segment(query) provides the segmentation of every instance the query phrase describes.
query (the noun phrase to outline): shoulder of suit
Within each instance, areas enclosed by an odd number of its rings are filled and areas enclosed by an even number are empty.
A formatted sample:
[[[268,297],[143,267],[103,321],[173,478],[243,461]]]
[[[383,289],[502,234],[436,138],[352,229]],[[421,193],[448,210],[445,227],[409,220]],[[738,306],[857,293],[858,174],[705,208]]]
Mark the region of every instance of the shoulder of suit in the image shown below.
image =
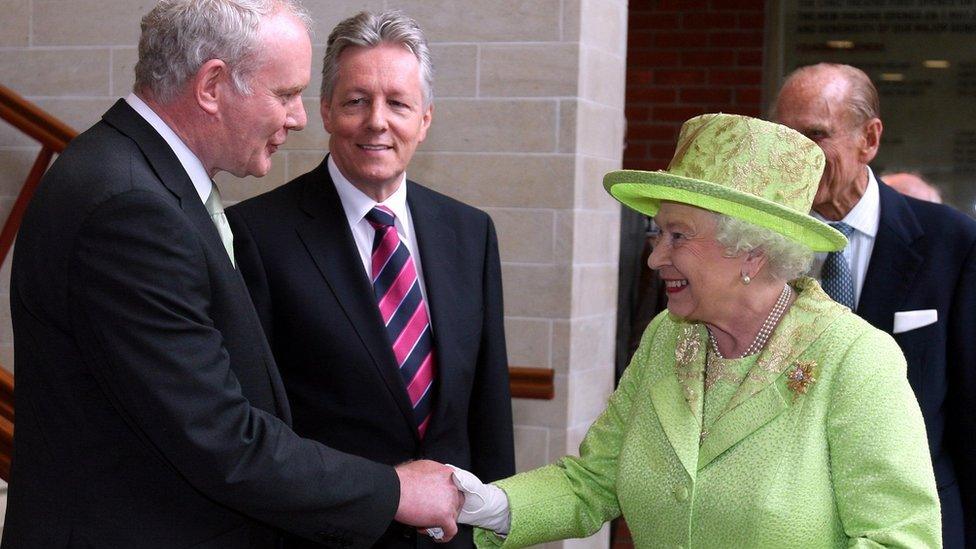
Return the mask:
[[[948,205],[929,202],[909,197],[903,197],[906,201],[927,234],[937,234],[950,235],[954,238],[969,241],[976,241],[976,221],[958,210]]]

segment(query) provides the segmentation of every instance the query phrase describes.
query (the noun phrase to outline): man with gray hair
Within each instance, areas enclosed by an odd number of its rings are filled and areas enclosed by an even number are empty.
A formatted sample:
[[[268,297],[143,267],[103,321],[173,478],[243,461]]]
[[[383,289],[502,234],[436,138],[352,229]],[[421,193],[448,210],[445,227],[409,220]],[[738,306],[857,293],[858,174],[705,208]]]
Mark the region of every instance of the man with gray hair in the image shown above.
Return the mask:
[[[424,140],[433,115],[432,70],[426,39],[415,21],[394,10],[378,14],[364,12],[339,23],[329,37],[323,63],[321,113],[330,138],[328,155],[317,168],[270,192],[232,207],[227,211],[236,237],[236,256],[277,361],[294,410],[296,432],[341,450],[390,465],[422,457],[473,470],[480,477],[493,480],[514,474],[513,431],[504,333],[500,263],[495,229],[488,215],[407,179],[405,172],[419,143]],[[412,529],[396,523],[376,544],[382,547],[418,547],[433,543]],[[471,547],[471,529],[465,526],[451,545]]]
[[[308,83],[311,55],[307,15],[293,0],[163,0],[143,19],[134,92],[105,113],[103,119],[71,143],[44,178],[24,218],[13,262],[11,289],[17,383],[15,452],[2,547],[6,549],[72,547],[165,548],[190,547],[235,548],[278,547],[283,531],[335,547],[368,547],[394,519],[417,526],[440,526],[449,540],[460,501],[447,468],[427,460],[396,467],[363,459],[296,435],[290,428],[291,411],[279,373],[233,258],[234,240],[212,177],[222,170],[238,176],[264,176],[270,168],[272,155],[292,130],[301,130],[307,122],[300,95]]]
[[[787,77],[773,107],[773,119],[808,136],[822,148],[827,162],[813,205],[814,213],[848,236],[848,249],[819,256],[814,268],[826,292],[876,327],[893,335],[906,356],[908,380],[915,392],[924,417],[941,504],[944,547],[951,548],[976,547],[976,335],[976,222],[951,208],[903,196],[875,176],[868,164],[874,159],[881,141],[882,127],[877,90],[864,72],[849,65],[823,63],[799,68]]]

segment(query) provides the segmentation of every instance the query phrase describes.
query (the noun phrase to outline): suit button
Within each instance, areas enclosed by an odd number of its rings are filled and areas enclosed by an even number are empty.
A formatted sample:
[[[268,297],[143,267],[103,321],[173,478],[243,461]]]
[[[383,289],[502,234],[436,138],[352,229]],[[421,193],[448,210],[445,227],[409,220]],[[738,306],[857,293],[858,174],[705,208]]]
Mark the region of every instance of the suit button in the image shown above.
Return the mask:
[[[688,489],[684,486],[680,486],[674,489],[674,495],[677,501],[682,502],[687,501],[689,494]]]

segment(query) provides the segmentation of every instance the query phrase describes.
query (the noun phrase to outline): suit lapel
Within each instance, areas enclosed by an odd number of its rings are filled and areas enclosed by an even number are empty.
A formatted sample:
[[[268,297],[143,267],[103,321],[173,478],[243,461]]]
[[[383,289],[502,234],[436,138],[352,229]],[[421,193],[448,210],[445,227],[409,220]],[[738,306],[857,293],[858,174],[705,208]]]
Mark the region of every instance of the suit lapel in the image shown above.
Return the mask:
[[[894,313],[902,309],[903,301],[907,295],[923,262],[923,258],[915,249],[914,242],[923,236],[922,228],[906,199],[879,180],[880,222],[857,310],[857,314],[878,328],[889,333],[893,330]]]
[[[441,213],[424,188],[408,181],[407,201],[417,239],[428,306],[430,313],[435,356],[437,365],[435,385],[436,389],[433,415],[431,421],[431,426],[444,424],[450,414],[450,408],[457,383],[457,370],[455,366],[461,358],[454,331],[457,326],[452,320],[453,304],[465,298],[463,292],[468,289],[458,287],[459,281],[464,280],[458,271],[462,262],[458,256],[457,237],[452,227],[444,221]]]
[[[325,161],[307,175],[302,189],[301,207],[310,217],[297,227],[297,232],[311,258],[360,338],[373,363],[412,431],[417,436],[412,410],[385,327],[378,309],[371,284],[361,266],[360,257],[337,192],[327,169],[327,165]]]
[[[676,327],[675,364],[674,372],[666,372],[658,379],[650,382],[650,397],[659,421],[675,453],[686,470],[693,479],[696,475],[701,429],[703,398],[703,384],[707,341],[703,325],[695,323],[679,322]]]

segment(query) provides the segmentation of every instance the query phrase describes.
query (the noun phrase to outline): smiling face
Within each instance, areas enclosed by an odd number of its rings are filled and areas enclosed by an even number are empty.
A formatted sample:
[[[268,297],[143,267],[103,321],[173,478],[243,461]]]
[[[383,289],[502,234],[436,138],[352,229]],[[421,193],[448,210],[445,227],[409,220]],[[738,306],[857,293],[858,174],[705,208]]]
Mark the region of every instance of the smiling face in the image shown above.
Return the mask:
[[[432,115],[432,106],[424,105],[419,61],[411,52],[401,45],[381,44],[375,47],[347,47],[339,56],[337,81],[332,97],[322,99],[321,108],[325,128],[330,134],[330,152],[340,171],[353,185],[374,198],[387,196],[395,190],[418,145],[425,139]]]
[[[717,220],[713,214],[698,208],[677,203],[663,202],[654,220],[660,231],[647,264],[657,271],[665,285],[668,298],[668,310],[675,315],[689,320],[713,323],[720,318],[728,315],[734,300],[743,287],[740,281],[742,258],[728,257],[724,247],[715,239]]]
[[[271,156],[285,141],[290,130],[302,130],[306,123],[306,115],[301,99],[301,92],[309,83],[311,59],[311,45],[305,26],[292,15],[283,12],[271,17],[262,24],[257,67],[248,79],[251,94],[242,94],[233,89],[229,81],[222,107],[224,130],[223,157],[214,167],[240,177],[249,175],[262,177],[271,169]]]

